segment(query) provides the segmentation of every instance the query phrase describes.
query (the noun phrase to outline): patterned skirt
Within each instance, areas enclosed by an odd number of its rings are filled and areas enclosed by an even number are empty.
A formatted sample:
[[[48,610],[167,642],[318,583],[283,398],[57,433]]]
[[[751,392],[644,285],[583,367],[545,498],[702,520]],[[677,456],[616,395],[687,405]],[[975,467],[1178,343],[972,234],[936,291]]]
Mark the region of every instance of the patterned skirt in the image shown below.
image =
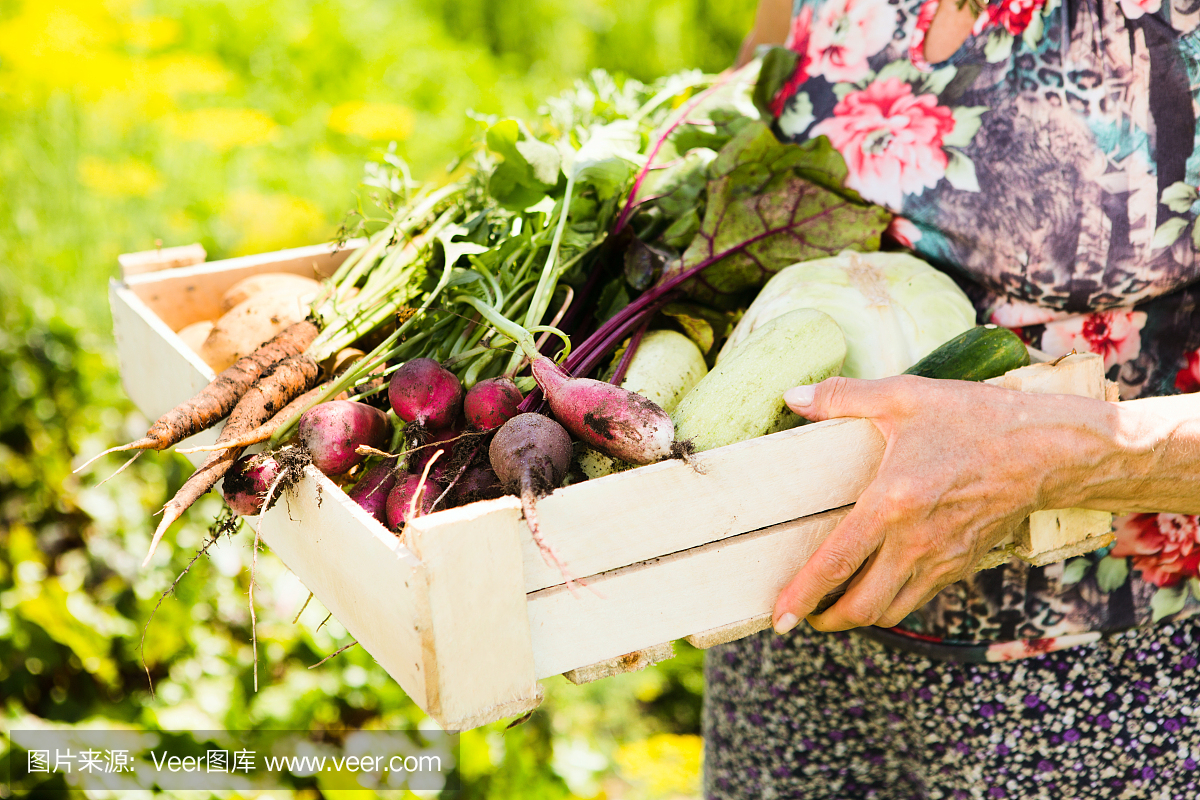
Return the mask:
[[[784,638],[768,632],[710,650],[706,659],[704,795],[712,800],[795,798],[810,800],[977,798],[995,799],[1146,798],[1150,800],[1196,800],[1200,795],[1200,619],[1111,634],[1091,644],[1008,662],[972,663],[938,661],[891,648],[859,634],[820,634],[802,624]]]

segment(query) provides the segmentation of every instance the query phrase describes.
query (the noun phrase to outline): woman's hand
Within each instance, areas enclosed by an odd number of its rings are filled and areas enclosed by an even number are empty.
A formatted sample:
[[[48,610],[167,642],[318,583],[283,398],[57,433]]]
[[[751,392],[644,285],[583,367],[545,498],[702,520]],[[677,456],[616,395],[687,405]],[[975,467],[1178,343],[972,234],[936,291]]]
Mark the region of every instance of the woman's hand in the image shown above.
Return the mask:
[[[782,634],[812,612],[822,598],[849,579],[847,591],[833,606],[808,620],[817,630],[834,631],[869,625],[892,627],[942,589],[970,572],[979,559],[1036,509],[1078,506],[1091,475],[1107,472],[1113,457],[1117,415],[1114,405],[1081,397],[1027,394],[982,384],[902,376],[875,381],[836,378],[791,390],[783,397],[793,411],[813,421],[847,416],[871,418],[887,440],[879,471],[852,509],[781,594],[774,610],[775,629]]]

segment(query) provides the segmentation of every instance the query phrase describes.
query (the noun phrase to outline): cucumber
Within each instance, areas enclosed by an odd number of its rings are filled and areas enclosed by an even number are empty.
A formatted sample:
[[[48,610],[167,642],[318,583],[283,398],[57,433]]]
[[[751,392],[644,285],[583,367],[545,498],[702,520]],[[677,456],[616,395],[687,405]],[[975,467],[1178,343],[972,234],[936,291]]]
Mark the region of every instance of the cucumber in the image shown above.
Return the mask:
[[[974,381],[985,381],[1030,363],[1029,351],[1018,336],[1009,329],[993,325],[985,325],[972,328],[939,346],[903,373],[932,378]]]
[[[704,357],[698,346],[689,338],[675,331],[666,329],[647,332],[630,362],[621,386],[653,401],[669,414],[708,371]]]
[[[697,453],[799,425],[803,421],[788,409],[782,399],[783,392],[795,386],[816,383],[839,373],[846,355],[846,343],[840,327],[828,314],[812,309],[801,309],[782,314],[754,330],[750,336],[716,365],[683,399],[672,414],[678,441],[690,440]]]

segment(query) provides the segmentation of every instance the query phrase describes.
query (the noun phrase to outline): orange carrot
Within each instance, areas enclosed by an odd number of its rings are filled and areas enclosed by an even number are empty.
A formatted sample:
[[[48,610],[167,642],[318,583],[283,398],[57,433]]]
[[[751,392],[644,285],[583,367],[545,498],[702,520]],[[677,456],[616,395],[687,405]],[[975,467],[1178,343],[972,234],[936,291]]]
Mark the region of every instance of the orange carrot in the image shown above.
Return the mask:
[[[300,354],[283,359],[243,395],[231,413],[218,441],[225,449],[213,452],[163,508],[163,517],[156,530],[143,566],[147,564],[166,531],[197,499],[210,490],[240,456],[245,447],[234,444],[237,440],[275,415],[293,399],[313,386],[319,376],[320,366],[308,355]]]
[[[78,468],[76,473],[107,453],[131,450],[165,449],[213,425],[230,413],[250,387],[282,360],[303,353],[316,337],[319,331],[313,322],[306,320],[289,326],[251,354],[243,357],[218,375],[205,389],[159,418],[150,428],[143,439],[104,451]]]
[[[271,437],[281,424],[287,421],[295,413],[328,387],[328,381],[305,392],[291,401],[266,422],[235,440],[216,443],[211,445],[188,448],[177,448],[176,452],[183,454],[198,452],[209,452],[236,447],[245,447],[265,441]],[[349,393],[343,392],[330,399],[335,400],[348,399]]]

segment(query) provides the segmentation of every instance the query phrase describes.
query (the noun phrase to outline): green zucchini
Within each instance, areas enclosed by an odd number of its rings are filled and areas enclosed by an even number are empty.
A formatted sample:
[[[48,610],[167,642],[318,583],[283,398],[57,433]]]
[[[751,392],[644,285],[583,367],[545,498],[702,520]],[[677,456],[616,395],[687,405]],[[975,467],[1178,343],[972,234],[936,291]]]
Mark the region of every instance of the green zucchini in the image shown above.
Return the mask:
[[[909,368],[905,373],[930,378],[977,381],[982,381],[999,376],[1011,370],[1028,365],[1030,361],[1028,349],[1018,336],[1009,329],[993,325],[985,325],[971,328],[940,346]]]
[[[841,330],[832,317],[813,309],[798,309],[778,316],[753,331],[749,337],[723,359],[686,395],[673,412],[677,441],[690,440],[696,451],[701,452],[799,425],[803,421],[784,404],[782,397],[785,391],[798,385],[816,383],[839,373],[846,355],[846,343]]]

